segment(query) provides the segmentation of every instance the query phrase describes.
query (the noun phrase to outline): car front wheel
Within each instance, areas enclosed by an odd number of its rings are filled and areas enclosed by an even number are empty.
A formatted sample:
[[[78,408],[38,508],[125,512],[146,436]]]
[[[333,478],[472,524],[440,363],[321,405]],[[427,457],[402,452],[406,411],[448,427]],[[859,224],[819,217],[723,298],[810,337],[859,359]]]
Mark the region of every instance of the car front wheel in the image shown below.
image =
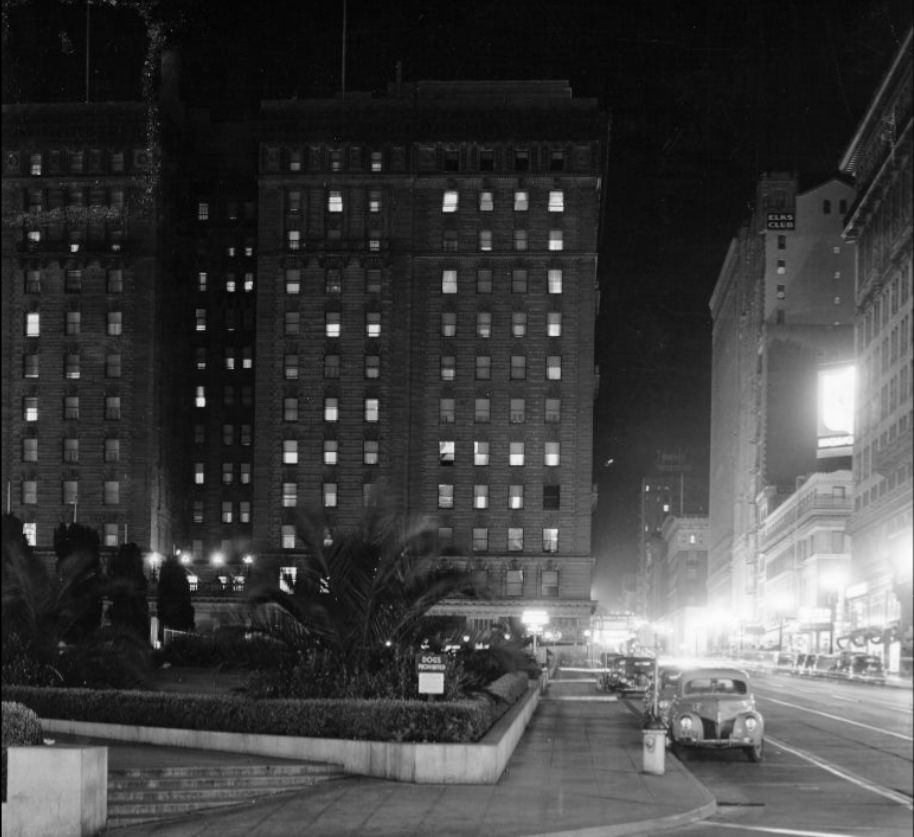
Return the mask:
[[[758,743],[744,748],[746,754],[749,760],[754,763],[758,763],[762,761],[763,757],[763,741],[759,741]]]

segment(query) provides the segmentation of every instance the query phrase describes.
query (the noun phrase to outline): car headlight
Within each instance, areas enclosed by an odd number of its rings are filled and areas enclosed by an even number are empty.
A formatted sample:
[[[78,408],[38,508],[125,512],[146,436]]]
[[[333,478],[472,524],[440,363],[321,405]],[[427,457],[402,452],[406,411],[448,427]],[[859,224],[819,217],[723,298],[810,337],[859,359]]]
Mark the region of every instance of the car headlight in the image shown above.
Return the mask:
[[[687,716],[683,716],[678,721],[680,729],[685,732],[691,731],[693,724],[691,717]]]
[[[758,722],[756,718],[752,717],[747,717],[744,722],[746,728],[749,733],[754,732],[758,726]]]
[[[668,709],[672,701],[668,700],[660,700],[659,703],[659,708],[664,709]]]

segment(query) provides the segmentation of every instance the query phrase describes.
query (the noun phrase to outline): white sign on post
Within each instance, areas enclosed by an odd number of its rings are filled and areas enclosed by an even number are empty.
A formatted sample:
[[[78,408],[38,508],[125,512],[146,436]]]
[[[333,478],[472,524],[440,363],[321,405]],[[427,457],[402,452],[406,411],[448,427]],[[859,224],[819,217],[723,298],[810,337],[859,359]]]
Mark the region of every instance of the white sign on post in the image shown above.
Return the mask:
[[[418,682],[418,693],[423,694],[444,694],[444,680],[446,665],[445,656],[441,654],[422,654],[417,658]]]

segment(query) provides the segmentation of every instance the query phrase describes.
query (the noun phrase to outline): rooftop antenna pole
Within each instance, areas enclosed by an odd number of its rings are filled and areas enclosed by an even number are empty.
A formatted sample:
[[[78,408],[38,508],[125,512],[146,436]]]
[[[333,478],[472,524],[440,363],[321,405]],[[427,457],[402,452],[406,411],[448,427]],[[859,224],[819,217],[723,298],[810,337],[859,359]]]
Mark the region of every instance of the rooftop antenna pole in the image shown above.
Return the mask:
[[[90,0],[86,0],[86,36],[85,59],[85,103],[88,104],[90,97]]]
[[[347,11],[347,0],[343,0],[342,36],[342,48],[341,71],[341,98],[345,98],[346,86],[346,55]]]

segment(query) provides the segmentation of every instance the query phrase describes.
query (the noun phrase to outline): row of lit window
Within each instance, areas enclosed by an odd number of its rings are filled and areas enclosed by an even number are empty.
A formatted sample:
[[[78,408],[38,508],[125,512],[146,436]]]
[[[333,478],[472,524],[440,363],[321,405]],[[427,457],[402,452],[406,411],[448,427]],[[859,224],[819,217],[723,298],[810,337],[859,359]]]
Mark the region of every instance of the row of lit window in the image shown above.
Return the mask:
[[[290,149],[287,153],[287,167],[290,172],[302,172],[302,152],[297,149]],[[384,171],[384,157],[382,151],[374,150],[369,152],[369,172],[378,173]],[[339,149],[332,149],[328,151],[329,157],[328,165],[331,172],[340,172],[343,168],[343,152]],[[356,147],[351,149],[350,161],[355,167],[361,169],[360,163],[355,162],[361,160],[361,148]]]
[[[65,311],[64,318],[64,334],[71,336],[80,335],[82,326],[82,319],[81,312],[77,310]],[[26,313],[25,318],[24,332],[26,337],[33,338],[41,337],[41,313],[36,311]],[[106,332],[108,336],[121,336],[123,327],[123,315],[121,311],[107,311],[106,316]]]
[[[516,252],[524,252],[530,249],[529,231],[525,229],[514,229],[511,248]],[[491,252],[495,250],[493,230],[484,229],[477,232],[477,248],[479,252]],[[564,250],[564,232],[560,229],[549,229],[546,244],[546,250],[556,252]],[[455,230],[445,230],[442,234],[442,251],[447,252],[459,252],[459,233]],[[301,230],[287,230],[286,237],[287,249],[291,252],[301,251],[303,244]],[[381,248],[381,233],[373,229],[368,234],[366,247],[371,252],[378,252]],[[340,239],[339,230],[329,230],[327,238],[332,239]]]
[[[222,501],[220,509],[220,519],[222,523],[227,524],[237,523],[246,524],[251,523],[251,501],[238,501],[236,514],[236,504],[231,501]],[[205,518],[204,503],[201,499],[193,502],[192,515],[193,524],[205,524]]]
[[[70,437],[63,439],[62,452],[62,461],[66,463],[78,463],[80,459],[80,439]],[[31,437],[22,439],[22,462],[39,462],[38,438]],[[104,445],[103,462],[120,462],[120,440],[116,438],[105,438]]]
[[[491,337],[493,332],[492,319],[492,313],[487,311],[477,311],[475,318],[475,336],[487,339]],[[524,311],[512,311],[511,316],[510,333],[512,337],[527,337],[528,314]],[[546,315],[546,337],[560,337],[562,333],[562,313],[557,311],[549,311]],[[441,336],[446,337],[457,337],[457,312],[441,312]]]
[[[104,396],[104,420],[119,420],[121,416],[121,396]],[[64,397],[63,404],[63,419],[68,420],[78,420],[80,416],[80,396],[69,395]],[[37,422],[39,418],[39,399],[36,395],[23,398],[23,421],[28,422]]]
[[[77,268],[66,268],[64,272],[64,291],[70,293],[84,291],[84,270]],[[42,293],[45,276],[42,269],[27,269],[25,273],[25,293]],[[106,282],[105,289],[108,294],[123,293],[124,283],[123,269],[111,269],[106,272]]]
[[[442,197],[441,209],[442,213],[454,213],[458,211],[460,203],[460,193],[456,190],[445,190]],[[547,205],[548,212],[555,213],[565,212],[564,192],[560,190],[550,190],[548,194]],[[490,191],[480,191],[478,195],[476,207],[481,212],[494,212],[495,204],[494,192]],[[513,198],[513,211],[518,212],[527,212],[530,208],[530,193],[525,190],[514,191]]]
[[[120,501],[120,482],[116,480],[103,480],[102,501],[104,505],[118,505]],[[37,480],[22,480],[22,486],[21,501],[23,505],[36,505],[38,501],[38,494],[39,484]],[[80,480],[65,480],[61,482],[63,504],[78,504]]]
[[[527,294],[529,286],[529,271],[525,268],[516,268],[511,271],[511,293]],[[457,269],[451,268],[442,269],[441,280],[441,293],[446,294],[457,294],[459,285],[459,273]],[[561,294],[563,290],[563,270],[559,268],[549,268],[546,272],[546,290],[548,294]],[[488,269],[479,269],[476,275],[476,293],[490,293],[492,289],[492,271]]]
[[[124,241],[124,235],[123,230],[108,229],[107,235],[93,235],[88,237],[88,243],[82,230],[68,228],[65,242],[67,251],[72,254],[78,254],[86,243],[90,249],[97,249],[102,246],[114,253],[121,252]],[[61,236],[56,237],[48,235],[46,240],[44,233],[40,230],[32,229],[24,232],[24,241],[29,250],[36,250],[43,241],[47,240],[48,245],[53,245],[64,240]]]
[[[82,376],[82,355],[78,352],[69,352],[64,354],[63,371],[65,380],[79,380]],[[36,352],[23,354],[23,378],[36,379],[40,377],[40,355]],[[108,354],[105,358],[105,378],[120,378],[122,374],[122,354]]]
[[[238,403],[245,407],[253,405],[253,388],[249,385],[244,385],[238,388],[231,385],[227,385],[223,387],[223,397],[222,402],[225,407],[233,407]],[[205,408],[207,404],[206,388],[204,384],[195,386],[194,401],[195,407],[200,408]],[[236,403],[236,394],[238,397]]]
[[[229,273],[224,276],[224,288],[226,293],[235,293],[241,291],[245,293],[250,293],[254,291],[255,283],[253,272],[245,272],[240,280],[234,273]],[[197,291],[204,294],[210,287],[208,271],[200,271],[197,275]]]
[[[104,152],[99,149],[92,149],[87,153],[82,150],[72,150],[68,151],[52,150],[46,153],[33,151],[29,156],[29,173],[33,176],[41,176],[46,172],[53,174],[64,173],[64,166],[70,174],[97,173],[104,173],[103,168],[111,173],[120,174],[126,172],[126,157],[124,151],[114,151]],[[134,149],[132,159],[133,168],[144,169],[148,166],[148,153],[143,149]]]
[[[290,295],[300,295],[303,289],[302,278],[302,271],[297,268],[289,268],[285,270],[284,282],[285,294]],[[326,271],[324,278],[324,292],[329,295],[340,295],[342,291],[342,274],[338,268],[331,268]],[[381,293],[381,269],[370,268],[365,271],[365,294]]]
[[[527,357],[523,355],[511,355],[508,376],[508,380],[527,380]],[[492,380],[492,357],[488,355],[476,355],[474,361],[474,376],[476,380]],[[440,380],[449,382],[457,379],[457,357],[453,355],[445,355],[440,358]],[[550,355],[545,358],[545,379],[552,381],[562,380],[562,358],[558,355]]]
[[[116,547],[121,543],[126,541],[126,532],[123,541],[120,539],[121,525],[114,523],[103,523],[101,529],[102,535],[101,542],[104,547]],[[27,521],[23,523],[22,532],[25,539],[28,544],[33,547],[37,546],[38,527],[36,521]]]
[[[251,464],[247,462],[235,463],[231,462],[223,462],[221,467],[222,481],[222,485],[232,485],[235,481],[235,477],[236,463],[238,469],[238,480],[241,485],[249,485],[251,482]],[[195,485],[204,485],[206,481],[206,469],[204,463],[196,461],[193,465],[193,480]]]

